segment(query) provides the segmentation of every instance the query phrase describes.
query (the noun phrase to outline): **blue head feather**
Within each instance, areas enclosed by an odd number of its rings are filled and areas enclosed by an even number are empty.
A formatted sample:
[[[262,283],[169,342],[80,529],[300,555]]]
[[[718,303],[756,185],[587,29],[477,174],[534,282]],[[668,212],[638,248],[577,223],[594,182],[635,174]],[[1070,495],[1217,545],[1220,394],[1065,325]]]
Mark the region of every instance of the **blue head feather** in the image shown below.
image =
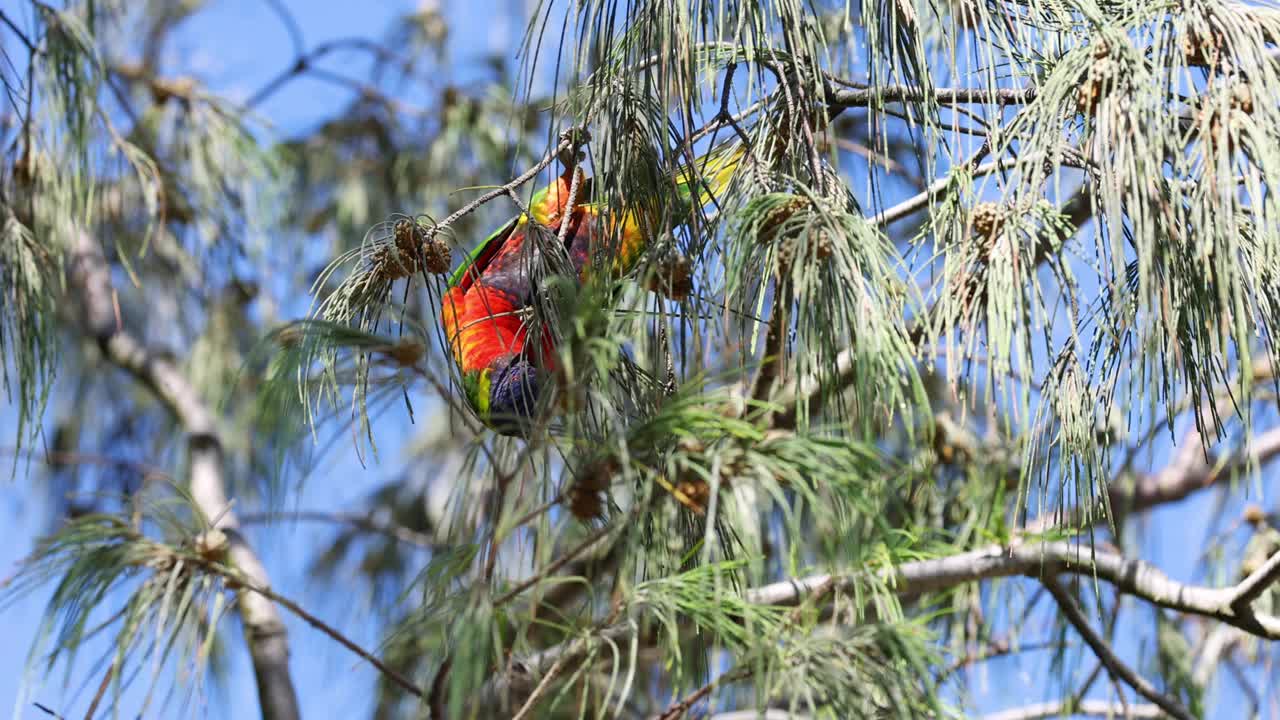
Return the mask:
[[[539,379],[537,370],[525,359],[504,358],[491,369],[488,417],[489,423],[499,434],[512,435],[523,435],[522,428],[535,415],[538,401]]]

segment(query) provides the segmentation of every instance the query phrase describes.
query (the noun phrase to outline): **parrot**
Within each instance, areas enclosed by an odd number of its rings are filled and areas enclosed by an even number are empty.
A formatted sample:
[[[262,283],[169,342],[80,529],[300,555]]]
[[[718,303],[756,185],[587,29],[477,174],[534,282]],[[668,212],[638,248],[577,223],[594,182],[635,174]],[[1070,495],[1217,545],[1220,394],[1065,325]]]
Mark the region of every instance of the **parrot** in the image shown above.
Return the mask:
[[[541,338],[531,338],[530,323],[536,285],[533,269],[541,260],[530,234],[544,229],[558,238],[563,223],[570,224],[564,235],[567,253],[578,282],[585,282],[594,270],[590,258],[603,238],[618,238],[611,262],[594,264],[617,276],[628,272],[652,241],[644,229],[657,226],[636,209],[613,209],[588,202],[590,183],[580,169],[567,170],[532,197],[527,211],[506,223],[478,245],[449,277],[441,304],[440,320],[447,346],[458,369],[465,400],[483,424],[501,435],[522,436],[521,421],[533,417],[539,396],[541,372],[554,368],[555,348],[550,328],[542,328]],[[745,153],[744,146],[715,149],[674,173],[676,217],[686,217],[693,208],[703,206],[728,186]],[[567,207],[575,174],[578,186],[573,209]]]

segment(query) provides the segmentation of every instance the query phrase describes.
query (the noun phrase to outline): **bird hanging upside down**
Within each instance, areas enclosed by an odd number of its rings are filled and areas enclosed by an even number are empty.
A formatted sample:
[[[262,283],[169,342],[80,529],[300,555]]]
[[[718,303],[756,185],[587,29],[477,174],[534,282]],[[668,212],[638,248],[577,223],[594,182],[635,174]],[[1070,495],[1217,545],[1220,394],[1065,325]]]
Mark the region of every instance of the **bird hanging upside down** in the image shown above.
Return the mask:
[[[504,435],[522,435],[522,423],[535,416],[544,374],[555,366],[555,347],[550,328],[543,327],[536,342],[528,336],[535,331],[530,324],[538,277],[548,273],[549,260],[542,257],[534,233],[542,232],[544,237],[559,238],[562,223],[570,223],[564,235],[567,254],[578,283],[600,268],[618,277],[630,270],[652,241],[645,229],[657,226],[656,218],[643,217],[635,209],[612,210],[601,204],[589,203],[589,180],[580,175],[573,210],[568,209],[573,175],[568,171],[533,196],[528,212],[507,223],[478,246],[451,276],[442,303],[441,318],[444,334],[461,374],[463,389],[468,403],[485,425]],[[673,218],[685,218],[726,188],[746,151],[740,147],[732,150],[720,149],[696,159],[692,167],[682,167],[674,176],[675,204]],[[606,241],[616,243],[611,263],[592,262]]]

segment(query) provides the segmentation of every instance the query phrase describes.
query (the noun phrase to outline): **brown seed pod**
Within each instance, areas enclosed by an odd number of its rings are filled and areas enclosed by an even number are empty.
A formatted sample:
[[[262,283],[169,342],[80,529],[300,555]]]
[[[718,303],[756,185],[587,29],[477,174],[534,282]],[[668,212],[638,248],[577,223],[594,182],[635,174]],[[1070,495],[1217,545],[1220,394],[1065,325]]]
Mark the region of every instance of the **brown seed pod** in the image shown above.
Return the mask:
[[[585,521],[602,517],[605,504],[604,492],[615,478],[622,470],[616,458],[611,456],[588,464],[575,479],[566,493],[567,504],[571,513],[580,520]]]
[[[375,251],[372,260],[371,272],[376,279],[388,282],[412,276],[418,272],[420,265],[416,254],[406,254],[399,252],[392,246],[387,245],[379,248]]]
[[[806,198],[796,197],[789,200],[773,210],[769,214],[759,226],[758,235],[759,239],[764,242],[773,242],[782,225],[791,217],[810,203]]]
[[[819,230],[810,235],[810,242],[816,257],[821,260],[829,258],[833,253],[833,241],[830,233],[825,230]]]
[[[1184,60],[1188,67],[1215,67],[1219,65],[1224,57],[1225,38],[1222,32],[1215,27],[1203,21],[1194,25],[1190,25],[1180,38],[1180,45]]]
[[[1078,91],[1077,100],[1077,106],[1080,112],[1086,114],[1092,114],[1102,99],[1115,85],[1118,74],[1117,62],[1107,55],[1099,56],[1095,49],[1094,60],[1090,67],[1086,77]]]
[[[989,240],[994,239],[1000,232],[1005,221],[1005,209],[1002,205],[992,202],[983,202],[974,206],[971,211],[971,220],[973,228],[980,236]]]
[[[196,552],[203,558],[212,562],[220,562],[225,558],[230,546],[229,539],[221,529],[213,528],[197,536],[194,540],[193,545]]]
[[[1266,523],[1267,516],[1265,510],[1256,504],[1249,504],[1244,508],[1243,515],[1243,519],[1250,524],[1256,527],[1260,526]]]
[[[794,262],[797,252],[798,239],[793,236],[790,236],[783,239],[779,244],[777,248],[775,258],[777,273],[780,277],[788,274]]]
[[[604,500],[601,492],[592,490],[575,485],[568,490],[567,505],[572,515],[580,521],[588,521],[602,517],[604,509]]]
[[[1252,114],[1254,108],[1252,91],[1249,85],[1243,82],[1238,82],[1232,86],[1231,107],[1246,114]]]
[[[402,367],[413,367],[425,354],[426,347],[420,342],[411,338],[404,338],[387,349],[386,354]]]
[[[1208,154],[1215,155],[1221,150],[1230,156],[1236,149],[1236,137],[1239,133],[1242,116],[1234,110],[1224,114],[1216,107],[1206,105],[1200,109],[1198,126],[1201,130],[1201,141],[1205,144]]]
[[[440,275],[448,274],[451,266],[451,249],[445,241],[434,238],[425,242],[422,247],[423,251],[423,265],[428,273]]]
[[[416,248],[422,236],[421,230],[415,221],[403,217],[393,225],[393,238],[397,249],[401,254],[413,256]]]
[[[710,498],[710,486],[704,479],[698,478],[682,479],[675,487],[677,492],[676,499],[697,514],[705,514],[707,505]]]
[[[692,291],[692,270],[690,260],[684,255],[680,253],[672,253],[659,260],[654,271],[649,278],[648,289],[671,300],[682,301],[687,298]]]

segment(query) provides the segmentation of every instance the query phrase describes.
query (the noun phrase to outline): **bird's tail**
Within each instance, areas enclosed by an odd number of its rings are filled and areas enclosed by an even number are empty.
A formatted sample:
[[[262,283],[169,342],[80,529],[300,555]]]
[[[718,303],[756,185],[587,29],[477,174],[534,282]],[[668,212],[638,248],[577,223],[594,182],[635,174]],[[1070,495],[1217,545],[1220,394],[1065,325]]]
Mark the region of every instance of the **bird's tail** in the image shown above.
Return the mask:
[[[695,159],[692,164],[683,165],[676,170],[675,177],[681,200],[691,206],[704,206],[715,201],[729,186],[747,151],[745,146],[736,142],[722,145]]]

